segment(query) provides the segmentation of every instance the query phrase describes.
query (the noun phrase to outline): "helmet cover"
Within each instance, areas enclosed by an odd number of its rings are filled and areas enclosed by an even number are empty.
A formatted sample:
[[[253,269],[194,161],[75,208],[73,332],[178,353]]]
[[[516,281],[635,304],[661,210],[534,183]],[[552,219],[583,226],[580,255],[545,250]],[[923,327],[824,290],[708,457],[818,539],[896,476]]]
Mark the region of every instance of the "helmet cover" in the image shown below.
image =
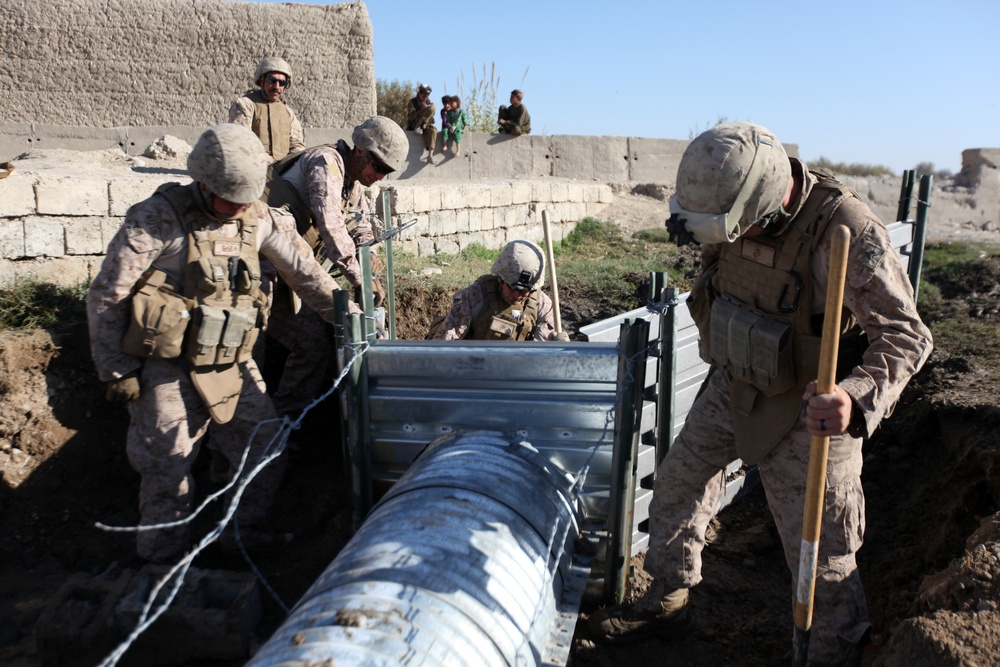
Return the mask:
[[[292,79],[292,75],[290,66],[283,58],[269,56],[262,59],[258,65],[255,71],[253,83],[262,87],[262,80],[265,75],[270,72],[278,72],[284,74],[288,80],[286,90],[291,87]]]
[[[791,166],[784,148],[771,132],[761,126],[745,122],[719,124],[695,138],[684,152],[678,170],[676,195],[671,199],[671,212],[687,218],[687,227],[699,242],[731,242],[763,217],[777,210],[783,201],[791,181]]]
[[[204,183],[212,193],[233,203],[248,204],[258,199],[264,191],[267,168],[270,160],[259,139],[248,129],[237,124],[225,123],[206,130],[198,140],[188,157],[187,165],[190,176],[196,181]]]
[[[506,245],[493,265],[490,271],[510,286],[522,291],[541,288],[544,282],[544,270],[545,266],[544,255],[538,246],[526,240],[515,240]]]
[[[375,157],[392,170],[397,170],[404,166],[409,148],[409,141],[402,129],[396,122],[384,116],[373,116],[354,128],[352,140],[356,148],[367,150]]]

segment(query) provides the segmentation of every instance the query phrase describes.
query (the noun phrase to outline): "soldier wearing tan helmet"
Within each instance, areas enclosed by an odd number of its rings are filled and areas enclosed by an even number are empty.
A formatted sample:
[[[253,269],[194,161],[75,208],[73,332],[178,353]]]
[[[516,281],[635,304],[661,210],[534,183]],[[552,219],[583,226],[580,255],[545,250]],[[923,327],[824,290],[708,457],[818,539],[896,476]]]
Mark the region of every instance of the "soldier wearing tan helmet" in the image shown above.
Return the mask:
[[[284,59],[276,57],[265,57],[258,65],[252,82],[258,87],[250,90],[234,102],[230,108],[228,121],[248,128],[259,138],[271,159],[276,160],[304,148],[303,130],[295,112],[285,104],[283,96],[292,85],[291,68]]]
[[[427,162],[433,162],[433,152],[437,135],[437,130],[434,124],[436,106],[429,98],[432,91],[431,87],[427,85],[418,85],[417,94],[410,100],[407,110],[406,130],[422,134],[425,149],[427,153],[426,158]]]
[[[448,314],[434,323],[426,338],[440,340],[510,340],[569,341],[568,333],[556,332],[552,299],[542,291],[545,267],[544,255],[539,247],[527,240],[516,240],[507,244],[492,266],[491,273],[480,277],[471,285],[453,295],[453,304]]]
[[[870,436],[932,351],[931,334],[916,312],[911,285],[883,225],[858,195],[831,176],[790,157],[771,132],[753,123],[722,124],[698,136],[685,151],[678,169],[676,194],[670,203],[672,234],[703,245],[702,272],[687,302],[701,334],[701,356],[714,366],[657,474],[650,514],[650,544],[644,567],[655,579],[647,594],[632,605],[602,610],[590,616],[588,626],[600,639],[615,642],[658,633],[667,638],[683,635],[692,625],[687,591],[701,581],[701,555],[706,543],[706,529],[722,499],[728,464],[738,459],[757,465],[793,578],[797,576],[811,435],[831,438],[808,661],[815,665],[855,665],[870,625],[855,556],[864,536],[864,498],[861,483],[862,439]],[[816,379],[833,231],[843,224],[851,234],[845,290],[839,373],[834,393],[816,395]]]
[[[361,269],[356,255],[358,246],[373,240],[366,189],[389,174],[405,167],[410,142],[397,123],[383,116],[374,116],[353,129],[351,146],[341,139],[334,145],[321,145],[290,155],[270,166],[268,184],[263,198],[272,206],[287,208],[294,215],[298,230],[308,247],[330,260],[356,294],[362,287]],[[285,287],[279,284],[274,285],[273,300],[267,333],[290,351],[282,378],[273,396],[280,413],[292,413],[307,405],[324,388],[326,371],[332,360],[332,350],[322,332],[324,324],[307,308],[298,308]],[[374,278],[375,306],[381,305],[384,293],[380,281]],[[380,261],[373,255],[375,275],[380,271]]]
[[[259,256],[273,260],[282,278],[324,319],[333,319],[333,294],[339,287],[311,255],[296,249],[282,229],[294,229],[294,219],[260,202],[269,157],[249,129],[225,123],[203,133],[187,160],[193,183],[162,185],[153,196],[132,206],[110,245],[102,266],[89,291],[87,305],[92,354],[100,379],[108,383],[107,399],[128,404],[131,419],[127,440],[128,460],[141,477],[140,512],[143,526],[186,518],[195,499],[191,469],[204,436],[211,431],[212,445],[235,469],[257,424],[276,415],[251,353],[264,312]],[[268,536],[252,529],[270,506],[284,471],[280,457],[263,470],[249,487],[238,512],[242,536],[255,545]],[[165,562],[189,547],[187,525],[137,533],[137,552],[143,559]],[[253,467],[277,429],[274,424],[261,426],[252,443],[248,465]]]

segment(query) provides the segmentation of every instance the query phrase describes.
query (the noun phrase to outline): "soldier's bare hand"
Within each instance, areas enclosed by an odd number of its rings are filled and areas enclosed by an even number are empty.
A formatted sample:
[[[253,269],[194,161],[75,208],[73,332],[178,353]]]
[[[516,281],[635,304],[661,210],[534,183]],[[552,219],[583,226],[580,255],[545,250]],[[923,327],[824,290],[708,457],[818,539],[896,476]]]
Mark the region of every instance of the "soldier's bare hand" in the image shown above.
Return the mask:
[[[812,381],[807,386],[802,399],[807,402],[807,430],[812,435],[823,437],[840,435],[846,431],[850,423],[852,408],[852,402],[850,396],[840,386],[835,386],[834,391],[828,394],[816,394],[817,386],[816,381]]]

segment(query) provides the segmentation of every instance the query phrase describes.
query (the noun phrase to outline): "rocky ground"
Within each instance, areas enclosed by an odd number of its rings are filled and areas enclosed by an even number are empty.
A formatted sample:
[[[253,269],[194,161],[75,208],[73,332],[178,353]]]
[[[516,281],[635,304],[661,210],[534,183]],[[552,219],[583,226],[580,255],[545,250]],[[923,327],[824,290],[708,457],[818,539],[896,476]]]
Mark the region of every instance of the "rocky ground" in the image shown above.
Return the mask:
[[[879,650],[866,656],[866,663],[892,666],[1000,664],[1000,470],[996,436],[1000,413],[996,406],[998,359],[986,341],[971,335],[950,348],[939,347],[882,429],[866,446],[867,541],[859,556]],[[42,664],[33,629],[50,599],[73,573],[111,576],[137,564],[128,536],[97,531],[94,521],[123,525],[135,523],[138,480],[123,454],[127,412],[105,402],[90,362],[85,328],[78,326],[66,330],[0,334],[0,619],[0,664],[33,667]],[[716,517],[714,541],[705,553],[705,582],[692,591],[697,624],[690,638],[667,643],[656,640],[616,648],[593,643],[581,623],[571,655],[574,665],[664,664],[712,665],[724,662],[751,665],[788,664],[792,630],[790,577],[762,493],[758,490]],[[296,438],[289,475],[272,523],[296,536],[283,551],[258,558],[258,567],[285,603],[291,605],[350,537],[339,458],[329,439],[329,424],[337,422],[335,404],[324,405]],[[955,318],[993,320],[998,293],[998,261],[984,252],[984,268],[974,283],[958,281],[948,295],[950,316],[931,325],[960,327]],[[606,216],[628,232],[663,224],[666,191],[653,189],[640,196],[623,192]],[[441,312],[448,295],[412,293],[401,296],[415,320],[399,323],[401,337],[414,337],[426,328],[427,313]],[[603,315],[588,306],[586,295],[562,295],[565,312],[587,314],[564,318],[573,326]],[[213,548],[196,565],[247,571],[240,557]],[[265,639],[283,617],[279,604],[265,597],[264,619],[257,631]],[[212,488],[207,461],[199,461],[195,475],[202,491]],[[645,584],[639,558],[635,563],[637,591]],[[993,231],[973,230],[993,241]],[[239,664],[204,661],[202,665]]]

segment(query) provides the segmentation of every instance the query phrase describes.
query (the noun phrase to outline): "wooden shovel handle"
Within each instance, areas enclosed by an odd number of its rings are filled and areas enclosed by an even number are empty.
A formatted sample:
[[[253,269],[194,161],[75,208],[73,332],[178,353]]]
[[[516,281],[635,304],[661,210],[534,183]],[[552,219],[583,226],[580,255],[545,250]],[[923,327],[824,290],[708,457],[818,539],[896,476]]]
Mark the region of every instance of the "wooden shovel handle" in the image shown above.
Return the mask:
[[[813,436],[811,438],[799,563],[795,600],[795,630],[793,642],[793,665],[805,665],[808,649],[808,635],[812,621],[819,538],[821,530],[829,445],[829,436]],[[835,390],[842,307],[850,234],[846,226],[838,226],[833,233],[816,394],[829,394]]]
[[[549,220],[547,211],[542,210],[542,219],[546,250],[546,259],[551,287],[552,295],[555,329],[557,333],[562,331],[558,289],[556,272]]]

